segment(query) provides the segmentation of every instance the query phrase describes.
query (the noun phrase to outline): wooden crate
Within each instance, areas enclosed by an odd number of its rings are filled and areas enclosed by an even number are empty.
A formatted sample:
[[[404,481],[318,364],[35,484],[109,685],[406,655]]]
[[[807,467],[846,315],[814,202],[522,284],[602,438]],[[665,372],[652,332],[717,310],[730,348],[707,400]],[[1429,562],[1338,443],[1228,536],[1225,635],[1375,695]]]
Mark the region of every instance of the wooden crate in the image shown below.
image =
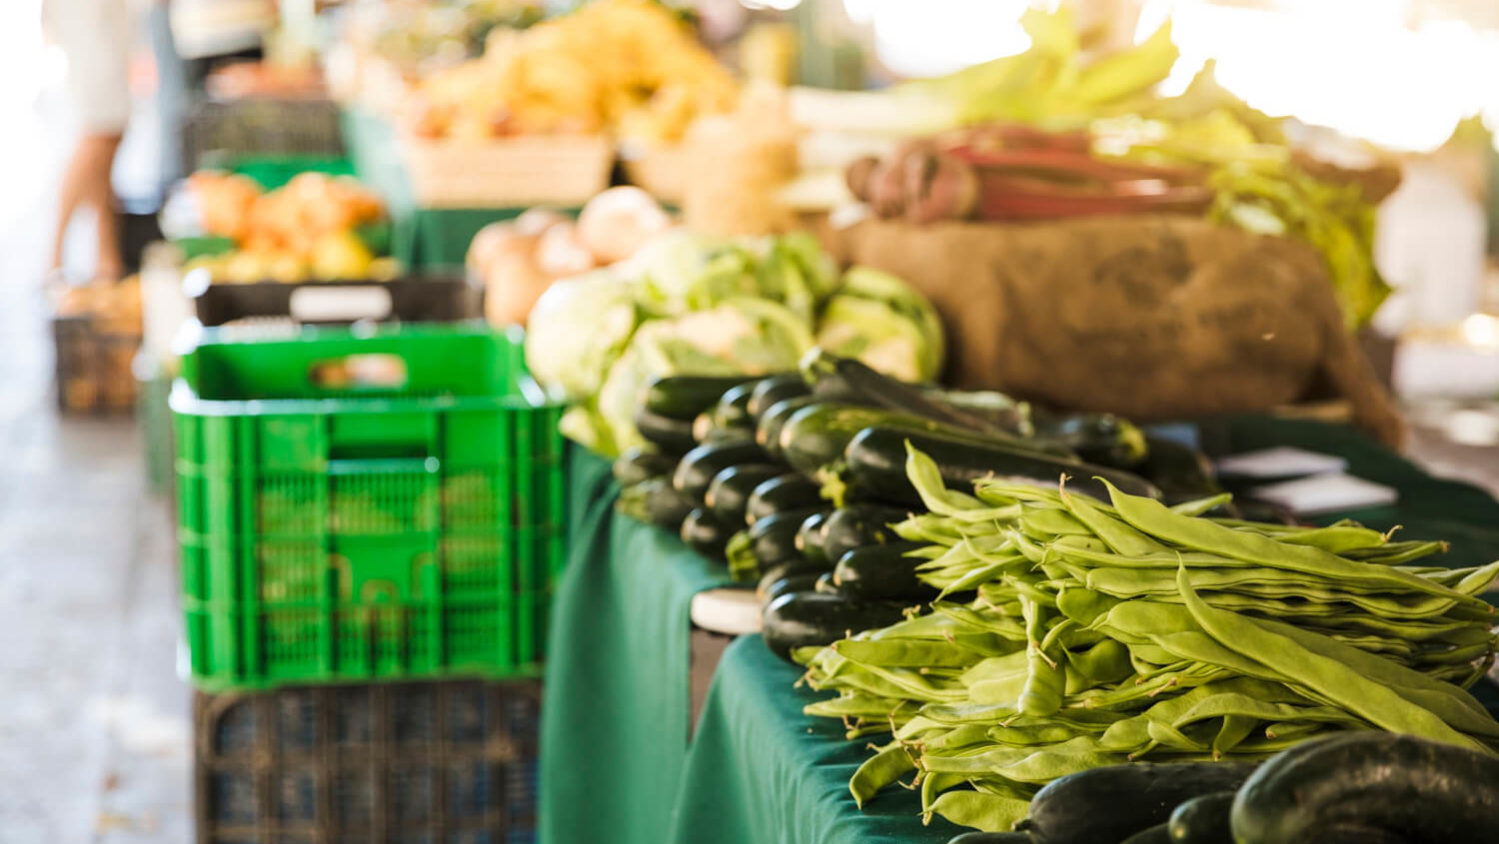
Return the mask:
[[[613,160],[613,147],[606,138],[589,136],[526,136],[480,141],[442,139],[431,140],[405,136],[399,142],[415,204],[429,208],[495,208],[540,205],[578,206],[608,186]]]
[[[642,188],[662,202],[677,205],[681,204],[687,179],[686,168],[687,156],[683,144],[654,147],[642,151],[637,155],[625,158],[623,162],[625,176],[630,183]]]

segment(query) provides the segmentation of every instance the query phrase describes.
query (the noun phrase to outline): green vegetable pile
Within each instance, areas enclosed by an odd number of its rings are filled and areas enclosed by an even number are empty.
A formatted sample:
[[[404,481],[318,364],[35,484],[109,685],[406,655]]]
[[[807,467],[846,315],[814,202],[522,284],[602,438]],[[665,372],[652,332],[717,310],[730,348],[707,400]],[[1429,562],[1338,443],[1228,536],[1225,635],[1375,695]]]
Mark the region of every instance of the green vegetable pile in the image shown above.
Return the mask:
[[[1068,774],[1143,758],[1170,761],[1258,759],[1327,732],[1377,729],[1492,753],[1499,747],[1499,725],[1466,690],[1494,659],[1493,608],[1477,596],[1499,573],[1499,564],[1455,570],[1418,565],[1421,559],[1444,549],[1440,542],[1400,542],[1352,523],[1305,528],[1206,517],[1226,496],[1170,506],[1105,485],[1110,504],[1073,491],[991,478],[975,481],[972,495],[947,488],[936,462],[910,448],[906,471],[928,511],[893,526],[899,537],[915,543],[921,579],[941,592],[927,611],[821,648],[797,649],[811,687],[840,694],[807,707],[810,714],[845,719],[850,738],[889,733],[891,738],[852,777],[850,790],[861,804],[914,770],[926,812],[987,831],[1007,830],[1023,818],[1038,787]]]
[[[1230,164],[1215,171],[1211,182],[1218,194],[1209,217],[1256,233],[1298,239],[1310,244],[1322,254],[1348,329],[1353,330],[1368,322],[1392,290],[1375,267],[1373,254],[1376,207],[1365,200],[1358,184],[1338,185],[1314,179],[1288,162],[1271,171],[1242,164]]]
[[[628,449],[613,462],[620,487],[619,512],[680,534],[685,543],[709,559],[723,561],[736,581],[760,580],[779,593],[823,579],[815,621],[787,640],[799,645],[831,643],[848,627],[832,625],[829,611],[878,626],[899,619],[903,601],[930,596],[900,552],[887,525],[922,503],[904,474],[904,442],[913,437],[935,453],[951,454],[950,472],[1002,470],[1041,483],[1065,473],[1106,475],[1127,488],[1155,492],[1153,485],[1129,471],[1152,454],[1142,432],[1127,421],[1103,414],[1049,415],[997,393],[954,392],[904,383],[857,361],[816,348],[803,359],[802,370],[763,377],[667,375],[649,380],[633,421],[647,445]]]
[[[812,234],[798,233],[772,238],[711,238],[675,230],[648,245],[629,261],[552,285],[533,308],[528,324],[525,358],[537,382],[574,404],[563,419],[563,434],[609,457],[646,444],[633,419],[651,379],[671,375],[702,376],[761,375],[794,370],[800,357],[817,343],[906,381],[932,380],[943,365],[944,340],[938,316],[928,301],[899,278],[857,266],[842,274]]]

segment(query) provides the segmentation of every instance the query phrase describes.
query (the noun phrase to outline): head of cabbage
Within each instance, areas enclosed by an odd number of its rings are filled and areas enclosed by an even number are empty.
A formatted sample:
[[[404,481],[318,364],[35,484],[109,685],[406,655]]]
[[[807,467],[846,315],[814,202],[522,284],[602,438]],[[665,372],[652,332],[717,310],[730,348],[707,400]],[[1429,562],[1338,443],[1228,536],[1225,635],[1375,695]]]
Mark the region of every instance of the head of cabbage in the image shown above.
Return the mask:
[[[608,440],[596,433],[594,442],[584,444],[610,455],[644,443],[633,420],[642,404],[645,388],[652,378],[670,375],[764,374],[795,369],[798,360],[812,345],[812,335],[805,321],[780,303],[759,299],[735,297],[715,307],[649,323],[639,329],[620,358],[613,364],[597,397],[596,416]]]
[[[550,391],[573,401],[582,401],[595,395],[601,387],[609,369],[623,351],[640,320],[634,296],[634,283],[607,269],[555,282],[543,293],[530,314],[526,330],[525,354],[528,367],[536,380]]]
[[[659,236],[647,244],[620,268],[622,274],[638,279],[637,295],[640,306],[653,314],[672,316],[711,307],[727,299],[758,295],[755,254],[747,245],[732,240],[693,233],[684,229],[676,229]]]
[[[939,317],[929,301],[905,282],[893,275],[865,267],[853,267],[845,274],[843,286],[824,306],[815,339],[820,347],[836,355],[854,358],[883,373],[906,381],[917,382],[933,380],[941,370],[945,353],[945,340]]]

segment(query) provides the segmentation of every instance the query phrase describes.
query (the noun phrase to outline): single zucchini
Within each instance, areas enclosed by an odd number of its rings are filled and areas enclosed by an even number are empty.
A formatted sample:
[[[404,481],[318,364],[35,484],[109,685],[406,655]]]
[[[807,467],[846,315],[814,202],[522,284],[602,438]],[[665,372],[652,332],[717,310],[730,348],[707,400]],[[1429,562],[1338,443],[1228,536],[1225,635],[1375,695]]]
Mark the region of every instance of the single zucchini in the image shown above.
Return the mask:
[[[845,595],[866,600],[892,600],[909,604],[913,602],[926,603],[936,598],[938,590],[920,581],[917,576],[917,567],[925,560],[904,556],[910,551],[924,546],[920,543],[908,542],[902,540],[883,545],[874,545],[850,550],[840,557],[834,571],[834,582]]]
[[[616,503],[616,510],[632,518],[676,532],[695,505],[672,486],[670,479],[663,477],[655,477],[622,489]]]
[[[704,504],[722,520],[736,525],[745,522],[749,497],[760,484],[780,476],[784,471],[784,467],[767,464],[742,464],[725,468],[716,475],[705,493]]]
[[[710,484],[718,473],[731,466],[747,464],[763,464],[768,462],[763,449],[751,442],[731,442],[729,443],[705,444],[693,448],[682,457],[673,476],[673,485],[685,495],[696,501],[702,501]]]
[[[689,451],[698,445],[693,433],[693,423],[689,420],[681,420],[663,416],[642,409],[635,415],[635,424],[641,435],[645,440],[667,454],[680,455]]]
[[[921,434],[877,427],[866,429],[849,443],[836,476],[823,488],[838,503],[881,501],[918,508],[923,505],[905,473],[907,442],[934,460],[947,487],[969,492],[975,480],[988,476],[1024,479],[1054,489],[1063,475],[1068,475],[1068,491],[1084,493],[1108,501],[1107,489],[1096,477],[1104,477],[1126,493],[1160,498],[1160,491],[1147,482],[1123,471],[992,446],[984,446],[938,434]]]
[[[856,359],[838,357],[815,347],[802,360],[799,366],[804,378],[813,385],[818,395],[844,401],[908,413],[975,432],[1000,435],[1009,433],[983,416],[941,401],[926,389],[882,374]]]
[[[781,428],[777,445],[785,460],[794,468],[811,477],[819,477],[820,471],[839,460],[850,441],[866,428],[878,426],[918,432],[941,433],[953,436],[976,436],[970,432],[911,414],[880,408],[818,401],[801,408],[788,418]],[[1006,442],[1025,444],[1029,442],[1017,437],[1009,437]]]
[[[707,411],[714,427],[725,428],[747,428],[753,431],[755,420],[750,414],[748,408],[749,400],[754,388],[761,379],[740,384],[724,392],[716,404]]]
[[[1238,788],[1254,770],[1252,765],[1222,762],[1166,764],[1136,763],[1096,768],[1064,776],[1043,787],[1032,799],[1028,816],[1016,828],[1030,833],[1037,844],[1094,844],[1098,842],[1118,842],[1151,827],[1166,823],[1176,806],[1194,797]],[[1090,812],[1079,807],[1097,808]]]
[[[917,432],[939,433],[954,437],[971,438],[979,444],[1003,446],[1023,451],[1041,453],[1064,459],[1076,459],[1076,455],[1062,443],[1052,440],[1023,436],[998,425],[965,425],[944,414],[925,412],[929,406],[891,405],[859,400],[829,401],[819,392],[819,401],[804,408],[783,426],[778,444],[793,467],[809,475],[837,460],[849,441],[863,429],[874,426],[897,428]],[[900,392],[911,391],[918,395],[929,395],[926,391],[896,381]],[[888,380],[886,376],[875,374],[878,378]]]
[[[1311,741],[1272,758],[1240,788],[1230,813],[1234,840],[1241,844],[1298,844],[1331,840],[1335,833],[1348,839],[1357,832],[1368,835],[1382,833],[1424,844],[1465,844],[1491,836],[1499,827],[1499,758],[1463,748],[1409,736],[1363,730]]]
[[[925,391],[929,399],[978,416],[996,428],[1020,436],[1034,436],[1035,429],[1032,419],[1032,408],[1029,403],[1017,400],[1005,394],[993,391],[969,391],[946,390],[934,387],[925,387]]]
[[[779,444],[780,432],[786,421],[799,410],[815,401],[812,396],[801,396],[783,400],[772,407],[759,417],[755,436],[755,440],[765,451],[776,459],[781,459]]]
[[[795,560],[782,563],[767,569],[761,577],[756,588],[756,595],[762,605],[767,604],[776,597],[787,592],[813,590],[817,579],[825,573],[825,569],[813,565],[804,560]]]
[[[1172,844],[1232,844],[1230,813],[1235,797],[1235,791],[1225,791],[1196,797],[1181,803],[1172,813],[1167,824]]]
[[[793,562],[804,558],[796,544],[796,537],[801,525],[807,518],[821,511],[809,509],[782,512],[757,521],[748,529],[755,558],[760,561],[762,571],[786,562]]]
[[[748,375],[720,376],[675,375],[654,378],[647,385],[643,406],[648,412],[674,419],[688,421],[717,404],[726,392],[756,377]]]
[[[810,396],[811,388],[799,374],[789,373],[764,378],[756,382],[745,407],[749,415],[758,420],[772,407],[785,399]]]
[[[614,461],[612,469],[614,477],[622,487],[629,487],[655,477],[669,477],[675,469],[678,459],[650,447],[635,447],[625,451]]]
[[[718,443],[733,441],[753,440],[755,431],[753,425],[727,426],[721,426],[716,423],[714,415],[709,411],[698,415],[693,422],[692,429],[694,438],[699,444]]]
[[[1163,823],[1148,828],[1134,834],[1125,839],[1121,844],[1170,844],[1172,840],[1170,834],[1168,825]]]
[[[795,546],[802,556],[810,562],[824,569],[832,569],[834,561],[827,556],[824,546],[826,521],[831,511],[823,510],[805,518],[799,527],[795,542]]]
[[[762,483],[754,489],[746,505],[746,519],[751,524],[774,513],[823,505],[819,484],[797,473],[786,473]]]
[[[859,548],[883,545],[898,538],[889,525],[907,518],[907,511],[874,504],[852,504],[834,511],[827,517],[823,530],[823,552],[829,562],[839,561],[849,551]]]
[[[1148,456],[1149,448],[1145,434],[1140,428],[1127,420],[1110,414],[1068,414],[1055,416],[1035,417],[1036,437],[1063,445],[1084,461],[1121,469],[1129,469],[1139,466]]]
[[[841,593],[833,579],[833,572],[827,571],[819,575],[814,583],[814,591],[823,594],[830,594],[837,595]]]
[[[699,507],[692,510],[681,523],[680,535],[684,543],[705,557],[714,560],[723,561],[727,543],[734,531],[732,527],[726,525],[705,508]]]
[[[852,633],[888,626],[904,618],[902,607],[895,603],[858,601],[843,596],[804,591],[783,594],[768,604],[763,613],[762,634],[767,645],[775,653],[788,661],[792,649],[807,646],[825,646]]]

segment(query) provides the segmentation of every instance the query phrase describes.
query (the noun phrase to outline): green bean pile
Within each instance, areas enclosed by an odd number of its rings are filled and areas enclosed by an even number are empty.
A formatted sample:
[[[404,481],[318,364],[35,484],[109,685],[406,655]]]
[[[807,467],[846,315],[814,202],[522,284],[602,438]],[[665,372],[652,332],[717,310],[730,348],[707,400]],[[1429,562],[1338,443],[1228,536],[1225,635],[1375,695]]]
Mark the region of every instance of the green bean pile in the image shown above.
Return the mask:
[[[1353,523],[1303,528],[1204,517],[1223,497],[1172,507],[1112,490],[1112,506],[1078,494],[985,478],[971,495],[943,488],[935,463],[912,449],[907,471],[929,511],[895,526],[902,538],[922,542],[923,579],[943,592],[929,610],[890,627],[796,652],[812,688],[839,691],[838,697],[807,706],[809,714],[845,719],[850,738],[890,733],[890,740],[854,774],[849,787],[859,803],[915,771],[926,814],[989,831],[1005,831],[1025,815],[1029,799],[1042,784],[1076,771],[1148,757],[1173,761],[1262,758],[1311,737],[1339,730],[1381,729],[1492,752],[1499,747],[1499,725],[1466,690],[1494,659],[1493,608],[1477,596],[1499,573],[1499,564],[1459,570],[1412,565],[1444,545],[1430,542],[1399,542]]]

